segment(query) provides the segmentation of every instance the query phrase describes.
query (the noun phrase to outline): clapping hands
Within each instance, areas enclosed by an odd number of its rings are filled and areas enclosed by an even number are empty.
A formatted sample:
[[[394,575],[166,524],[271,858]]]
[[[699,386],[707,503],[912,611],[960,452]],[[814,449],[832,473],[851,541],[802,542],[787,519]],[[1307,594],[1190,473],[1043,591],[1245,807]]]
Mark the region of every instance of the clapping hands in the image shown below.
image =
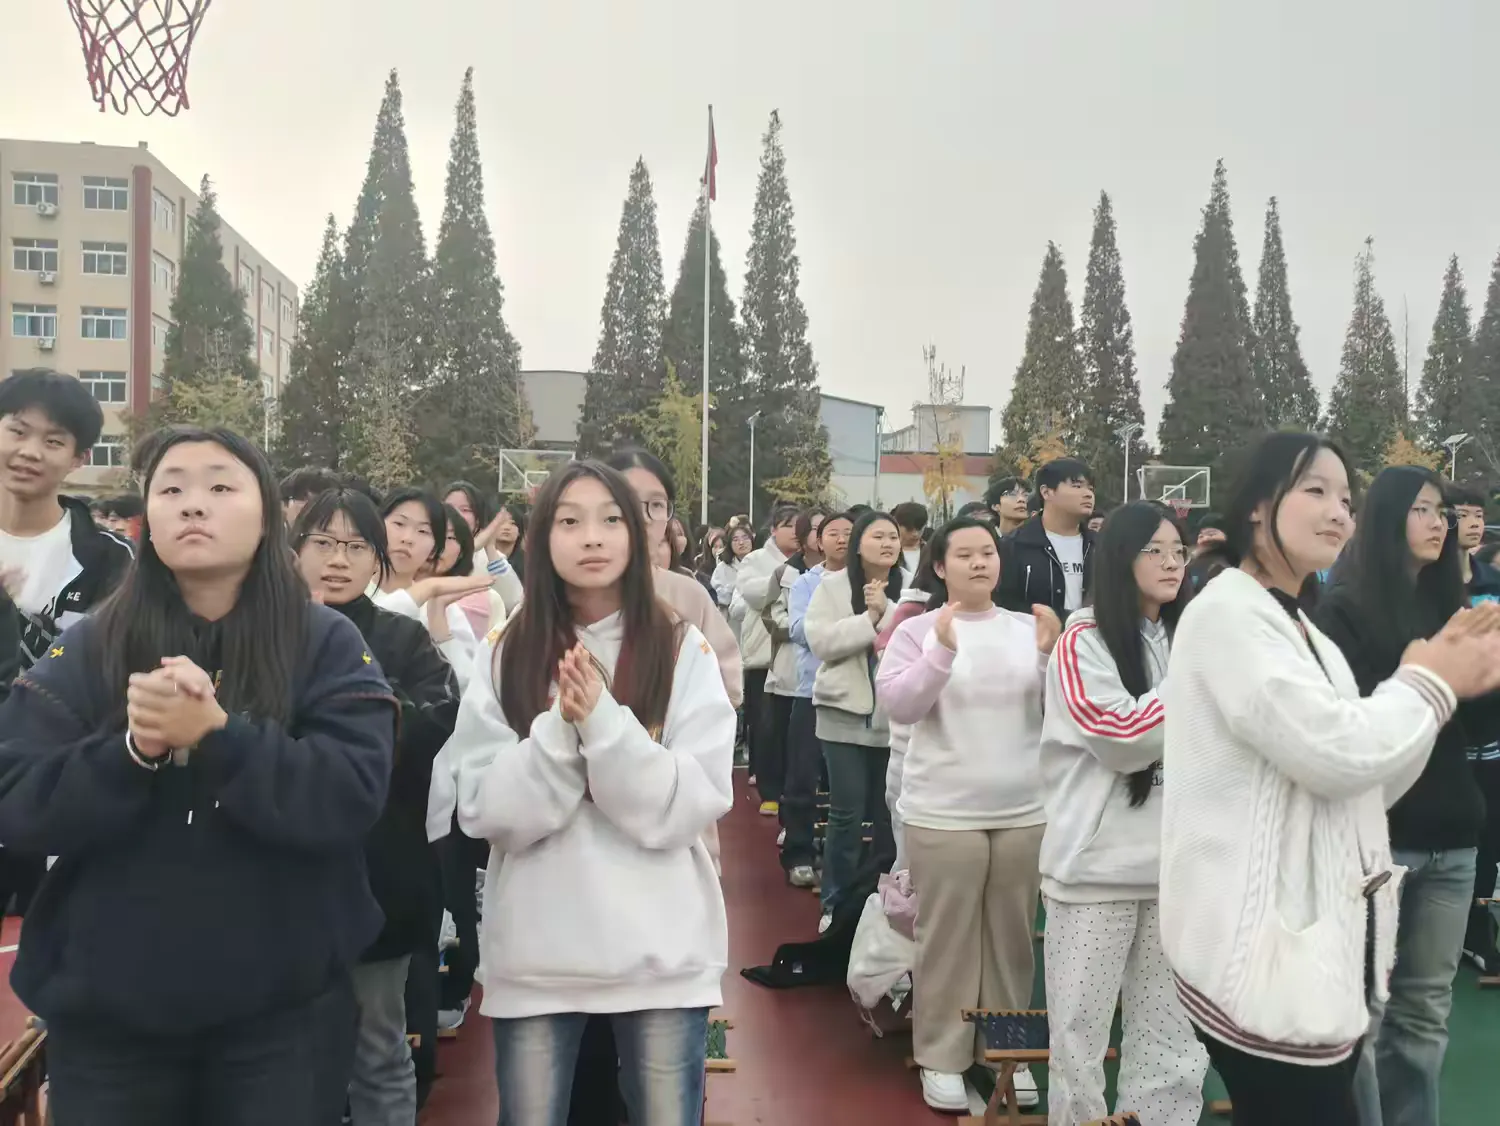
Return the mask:
[[[160,668],[147,673],[131,674],[127,690],[127,717],[132,738],[138,752],[149,759],[161,758],[175,748],[192,747],[211,731],[221,729],[227,721],[227,714],[216,700],[213,680],[206,672],[185,657],[165,657]]]
[[[577,724],[588,718],[596,705],[603,688],[602,680],[587,650],[581,643],[565,653],[559,663],[557,678],[559,707],[563,718],[568,723]]]

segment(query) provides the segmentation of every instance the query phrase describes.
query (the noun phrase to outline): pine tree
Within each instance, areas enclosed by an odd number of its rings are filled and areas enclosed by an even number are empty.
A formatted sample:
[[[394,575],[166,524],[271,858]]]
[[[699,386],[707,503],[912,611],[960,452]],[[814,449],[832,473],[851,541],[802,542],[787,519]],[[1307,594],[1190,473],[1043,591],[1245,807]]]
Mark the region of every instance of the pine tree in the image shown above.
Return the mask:
[[[797,493],[799,498],[825,494],[831,470],[826,432],[820,421],[817,366],[807,336],[808,318],[798,291],[800,270],[779,114],[773,110],[765,133],[746,267],[742,308],[746,359],[759,416],[756,447],[757,511],[766,511],[775,499]]]
[[[1470,429],[1490,480],[1500,479],[1500,254],[1493,262],[1484,309],[1475,331],[1468,364],[1469,378],[1476,405],[1474,424]]]
[[[1405,423],[1406,412],[1401,373],[1389,320],[1373,279],[1373,240],[1366,240],[1366,250],[1357,258],[1354,307],[1346,333],[1339,373],[1329,404],[1329,429],[1356,467],[1369,475],[1381,468],[1385,452]]]
[[[621,420],[636,417],[649,408],[663,387],[662,336],[667,307],[656,210],[651,178],[643,159],[638,158],[630,177],[600,316],[601,328],[580,418],[578,450],[581,457],[606,453],[618,440],[632,436],[621,429]]]
[[[1273,196],[1268,202],[1254,314],[1255,341],[1252,361],[1256,382],[1264,399],[1267,426],[1273,429],[1312,430],[1318,427],[1320,408],[1318,395],[1300,351],[1298,327],[1292,315],[1285,255],[1277,200]]]
[[[1223,160],[1219,159],[1216,164],[1211,190],[1209,208],[1218,217],[1225,231],[1227,271],[1235,296],[1237,314],[1244,331],[1244,343],[1247,354],[1252,353],[1254,348],[1254,333],[1248,298],[1248,290],[1239,261],[1236,241],[1234,237],[1230,202],[1227,184],[1227,171]]]
[[[187,236],[178,277],[178,285],[170,306],[171,326],[166,340],[163,373],[165,397],[170,398],[174,386],[229,371],[248,382],[258,383],[259,371],[256,361],[256,335],[247,311],[246,294],[237,287],[223,263],[221,220],[216,208],[216,196],[209,177],[202,177],[199,199]]]
[[[429,301],[430,276],[421,224],[415,203],[398,76],[391,71],[378,117],[364,186],[345,243],[343,280],[337,318],[349,356],[343,389],[355,404],[355,425],[351,427],[350,465],[368,479],[392,481],[393,466],[413,467],[412,400],[415,392],[427,387],[433,318]]]
[[[414,419],[418,433],[417,465],[422,478],[436,482],[466,479],[482,482],[498,478],[498,448],[524,448],[530,441],[529,413],[519,379],[520,347],[506,327],[503,316],[503,289],[497,271],[494,241],[484,209],[484,189],[477,130],[472,67],[466,72],[456,111],[456,126],[450,149],[443,214],[433,264],[433,380],[421,395]]]
[[[1124,282],[1111,200],[1103,191],[1094,213],[1094,224],[1083,300],[1081,305],[1079,337],[1082,350],[1083,382],[1079,398],[1083,406],[1079,415],[1073,453],[1091,467],[1100,501],[1110,506],[1123,500],[1122,475],[1125,467],[1125,447],[1117,432],[1131,423],[1141,428],[1130,443],[1129,466],[1143,466],[1149,450],[1142,436],[1144,420],[1135,362],[1132,322],[1125,301]]]
[[[343,357],[338,354],[332,319],[342,268],[338,227],[333,214],[329,214],[313,282],[302,296],[297,338],[293,346],[290,375],[281,394],[277,459],[285,470],[309,465],[338,469],[346,452],[351,405],[341,392]]]
[[[999,456],[1005,464],[1021,467],[1023,458],[1029,457],[1035,439],[1057,432],[1072,450],[1078,427],[1078,398],[1083,385],[1083,366],[1062,254],[1055,243],[1049,242],[1032,302],[1024,354],[1013,378],[1010,397],[1003,413],[1005,444]]]
[[[679,380],[689,394],[701,393],[703,362],[704,237],[706,232],[710,246],[711,354],[708,365],[713,432],[708,483],[711,519],[722,520],[744,509],[749,481],[748,418],[753,408],[753,390],[748,383],[740,329],[721,264],[719,245],[701,200],[691,220],[663,334],[663,353],[674,366]],[[695,520],[697,513],[684,513],[686,519]]]
[[[1171,464],[1221,469],[1225,458],[1255,439],[1265,428],[1265,408],[1251,369],[1246,297],[1233,238],[1223,161],[1216,166],[1212,191],[1195,244],[1195,263],[1171,373],[1159,437],[1164,460]]]
[[[1467,360],[1472,344],[1471,315],[1461,268],[1456,254],[1450,257],[1444,279],[1443,290],[1417,392],[1417,414],[1418,432],[1427,450],[1438,450],[1446,437],[1472,430],[1479,406],[1474,385],[1470,380]],[[1470,466],[1477,469],[1480,463],[1471,458]]]

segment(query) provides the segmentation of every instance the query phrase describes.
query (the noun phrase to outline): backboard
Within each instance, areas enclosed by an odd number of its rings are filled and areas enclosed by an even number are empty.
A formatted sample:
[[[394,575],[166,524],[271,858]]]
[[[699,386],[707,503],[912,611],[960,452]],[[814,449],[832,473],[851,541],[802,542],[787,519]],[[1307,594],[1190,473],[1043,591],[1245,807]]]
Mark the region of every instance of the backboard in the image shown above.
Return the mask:
[[[1154,464],[1141,467],[1136,471],[1141,498],[1158,502],[1171,506],[1180,517],[1185,517],[1189,511],[1208,507],[1211,501],[1211,469],[1203,466],[1171,466]]]
[[[570,450],[502,449],[499,451],[499,473],[498,488],[502,499],[510,501],[523,501],[528,504],[533,502],[537,491],[553,472],[575,459],[575,452]]]

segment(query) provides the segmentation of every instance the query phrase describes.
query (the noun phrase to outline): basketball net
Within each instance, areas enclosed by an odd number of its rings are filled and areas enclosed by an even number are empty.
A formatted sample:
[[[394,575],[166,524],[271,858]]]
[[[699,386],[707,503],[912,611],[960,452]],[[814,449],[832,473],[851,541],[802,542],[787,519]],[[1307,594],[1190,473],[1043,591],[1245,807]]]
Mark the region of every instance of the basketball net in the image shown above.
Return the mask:
[[[1192,506],[1191,502],[1182,498],[1174,498],[1166,502],[1173,510],[1179,520],[1186,520],[1191,512]]]
[[[69,9],[80,36],[91,92],[102,113],[110,107],[124,115],[132,105],[147,116],[159,109],[170,117],[189,107],[186,85],[190,47],[211,0],[68,0]]]

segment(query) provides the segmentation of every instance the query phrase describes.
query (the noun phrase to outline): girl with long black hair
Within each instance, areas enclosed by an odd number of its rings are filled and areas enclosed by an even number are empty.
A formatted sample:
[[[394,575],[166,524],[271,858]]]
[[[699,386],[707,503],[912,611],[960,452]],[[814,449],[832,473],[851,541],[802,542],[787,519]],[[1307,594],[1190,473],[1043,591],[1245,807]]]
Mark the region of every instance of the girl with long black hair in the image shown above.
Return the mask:
[[[860,862],[863,821],[868,817],[874,825],[874,852],[888,863],[895,855],[889,812],[883,799],[890,747],[889,724],[875,697],[875,645],[880,630],[889,623],[908,578],[900,567],[900,531],[889,513],[868,510],[853,524],[845,569],[826,573],[812,595],[802,625],[810,651],[823,662],[815,674],[813,694],[817,736],[822,743],[828,775],[830,808],[825,838],[820,931],[828,929],[836,903],[852,883]]]
[[[524,508],[514,504],[494,505],[488,496],[472,483],[461,480],[450,483],[442,492],[443,504],[457,512],[474,543],[469,564],[475,574],[488,574],[492,590],[500,602],[501,618],[517,606],[522,596],[521,579],[526,518]],[[458,569],[450,568],[441,573],[459,574]]]
[[[365,590],[389,568],[384,522],[368,496],[343,487],[314,497],[301,511],[290,538],[300,571],[315,599],[354,622],[384,672],[401,709],[400,732],[385,811],[364,844],[371,888],[386,919],[381,933],[364,952],[353,974],[358,1020],[348,1091],[353,1126],[375,1126],[414,1121],[418,1106],[417,1076],[406,1036],[409,1027],[422,1037],[420,1051],[435,1040],[437,1029],[437,966],[431,921],[442,913],[438,856],[428,842],[425,821],[434,759],[453,731],[459,702],[457,678],[419,621],[375,607]],[[420,1012],[407,1010],[408,974],[429,978]]]
[[[346,1040],[354,1018],[350,971],[382,926],[367,880],[363,845],[385,806],[397,720],[395,701],[357,628],[335,610],[312,604],[293,563],[274,479],[262,453],[231,431],[180,428],[153,435],[144,467],[145,512],[138,552],[122,586],[98,613],[70,628],[16,685],[0,716],[0,840],[57,858],[31,908],[11,984],[28,1007],[48,1021],[51,1107],[58,1126],[205,1122],[321,1126],[339,1113],[342,1079],[329,1083],[330,1046]]]
[[[621,474],[595,461],[578,461],[553,474],[536,499],[525,599],[466,691],[452,744],[459,780],[459,822],[466,832],[491,841],[482,936],[485,988],[482,1011],[493,1019],[502,1126],[558,1126],[567,1116],[579,1040],[590,1013],[610,1014],[621,1059],[621,1083],[632,1121],[653,1126],[695,1126],[701,1115],[708,1010],[719,1003],[728,950],[723,898],[703,835],[731,806],[734,715],[711,648],[695,627],[675,621],[657,597],[642,501]]]
[[[1177,998],[1162,946],[1158,916],[1164,714],[1158,690],[1167,673],[1171,639],[1193,589],[1186,581],[1187,552],[1179,525],[1160,505],[1137,500],[1118,508],[1107,517],[1094,549],[1092,603],[1072,614],[1048,665],[1040,763],[1046,821],[1039,864],[1046,911],[1045,964],[1051,1045],[1048,1110],[1057,1126],[1071,1126],[1107,1116],[1103,1064],[1118,1001],[1123,1013],[1120,1076],[1115,1109],[1164,1126],[1197,1126],[1207,1059]]]
[[[1390,675],[1366,697],[1342,652],[1306,615],[1297,601],[1309,576],[1333,564],[1353,528],[1349,465],[1337,447],[1320,436],[1279,431],[1253,447],[1225,515],[1227,568],[1196,594],[1179,621],[1162,698],[1165,715],[1160,901],[1162,939],[1182,1003],[1229,1092],[1237,1126],[1356,1126],[1353,1080],[1360,1041],[1369,1028],[1368,1000],[1384,1001],[1396,951],[1397,892],[1404,869],[1392,860],[1385,810],[1416,781],[1458,702],[1500,688],[1500,605],[1461,610],[1431,638],[1406,645]]]
[[[962,1111],[968,1106],[963,1073],[981,1058],[974,1026],[961,1018],[965,1008],[1022,1009],[1029,1005],[1034,969],[1034,924],[1038,890],[1037,858],[1044,820],[1037,773],[1045,663],[1062,629],[1054,612],[1042,606],[1026,614],[999,609],[992,600],[1001,575],[1000,543],[993,526],[970,516],[944,524],[927,547],[933,612],[912,617],[895,629],[875,677],[879,703],[891,720],[911,726],[898,800],[913,889],[920,902],[916,932],[913,1044],[926,1104],[939,1111]],[[1017,1102],[1029,1107],[1039,1100],[1030,1072],[1016,1073]]]
[[[1442,727],[1421,774],[1387,812],[1393,861],[1405,868],[1389,1002],[1374,1000],[1355,1085],[1363,1126],[1378,1126],[1382,1122],[1438,1126],[1439,1077],[1446,1046],[1452,984],[1461,957],[1485,807],[1466,750],[1500,735],[1494,704],[1477,702],[1461,705],[1456,716]],[[1382,469],[1367,493],[1355,535],[1333,569],[1313,615],[1318,627],[1340,648],[1365,696],[1397,670],[1410,643],[1436,635],[1467,601],[1452,510],[1445,501],[1442,478],[1423,467],[1403,466]]]

